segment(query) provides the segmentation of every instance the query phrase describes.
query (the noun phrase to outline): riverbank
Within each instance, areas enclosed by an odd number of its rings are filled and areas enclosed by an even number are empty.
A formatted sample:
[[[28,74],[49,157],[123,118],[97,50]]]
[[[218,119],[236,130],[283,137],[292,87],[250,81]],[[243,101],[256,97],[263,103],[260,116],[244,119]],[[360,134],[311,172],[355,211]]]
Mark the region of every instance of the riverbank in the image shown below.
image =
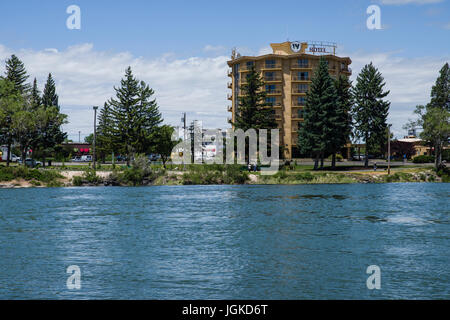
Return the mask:
[[[383,169],[377,171],[371,170],[356,170],[352,169],[341,171],[322,170],[318,171],[311,170],[307,167],[290,170],[281,170],[271,175],[263,175],[259,172],[251,173],[244,170],[239,166],[212,166],[198,165],[185,171],[179,170],[166,170],[162,169],[143,172],[136,168],[130,168],[123,170],[115,170],[95,171],[91,169],[83,170],[37,169],[27,169],[22,167],[8,168],[0,168],[0,188],[60,187],[85,186],[138,186],[161,185],[224,185],[253,184],[264,185],[277,184],[284,185],[307,184],[335,184],[368,183],[417,182],[449,182],[448,174],[436,173],[431,167],[403,168],[392,169],[390,175]]]

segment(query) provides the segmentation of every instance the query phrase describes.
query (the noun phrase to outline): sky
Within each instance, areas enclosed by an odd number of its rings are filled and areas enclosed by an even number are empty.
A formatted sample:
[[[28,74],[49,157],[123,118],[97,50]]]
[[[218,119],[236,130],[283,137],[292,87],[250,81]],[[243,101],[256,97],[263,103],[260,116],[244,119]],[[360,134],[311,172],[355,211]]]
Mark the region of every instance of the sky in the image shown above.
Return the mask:
[[[363,65],[373,62],[385,78],[391,104],[388,122],[393,124],[394,135],[399,138],[407,134],[402,127],[413,115],[414,106],[429,102],[430,91],[443,65],[450,60],[450,0],[388,0],[242,1],[229,0],[153,1],[146,0],[110,1],[64,0],[28,1],[3,1],[0,5],[0,74],[4,73],[5,60],[14,53],[24,62],[31,80],[36,77],[41,90],[50,71],[55,79],[62,112],[68,115],[69,123],[63,128],[75,142],[80,131],[82,139],[93,131],[93,105],[101,105],[114,94],[114,86],[118,86],[126,68],[130,65],[136,77],[148,83],[153,90],[166,124],[178,126],[183,112],[187,112],[188,121],[201,120],[206,128],[228,128],[227,95],[230,91],[227,87],[227,64],[233,47],[243,55],[257,55],[270,52],[270,43],[287,41],[315,40],[332,41],[338,44],[337,55],[351,57],[354,82]],[[371,5],[379,6],[381,14],[381,29],[369,30],[365,21],[370,17],[366,9]],[[66,22],[71,14],[65,11],[72,5],[80,7],[81,21],[80,29],[67,29]]]

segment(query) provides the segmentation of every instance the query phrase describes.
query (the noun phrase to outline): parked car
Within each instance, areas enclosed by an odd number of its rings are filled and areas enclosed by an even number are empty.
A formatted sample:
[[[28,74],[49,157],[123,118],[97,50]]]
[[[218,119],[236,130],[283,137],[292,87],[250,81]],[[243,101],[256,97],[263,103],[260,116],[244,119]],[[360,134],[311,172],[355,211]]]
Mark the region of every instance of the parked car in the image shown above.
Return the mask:
[[[150,154],[148,157],[150,161],[159,161],[161,158],[162,157],[158,154]]]
[[[25,158],[25,166],[33,168],[38,167],[43,165],[41,161],[36,161],[36,160],[31,158],[27,158],[26,160]],[[20,159],[19,163],[21,164],[23,163],[22,159]]]
[[[82,157],[81,155],[81,160],[79,161],[86,162],[91,162],[93,159],[91,155],[83,155]]]
[[[81,162],[81,156],[77,156],[73,158],[70,160],[73,162]]]

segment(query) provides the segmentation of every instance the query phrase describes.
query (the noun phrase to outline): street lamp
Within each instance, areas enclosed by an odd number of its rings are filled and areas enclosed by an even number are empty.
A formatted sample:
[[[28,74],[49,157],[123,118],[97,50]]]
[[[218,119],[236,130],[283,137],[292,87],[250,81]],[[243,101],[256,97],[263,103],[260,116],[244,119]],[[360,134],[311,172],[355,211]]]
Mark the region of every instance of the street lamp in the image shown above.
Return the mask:
[[[389,124],[387,125],[388,129],[388,175],[390,175],[390,161],[391,157],[390,144],[390,129],[392,125],[393,124]]]
[[[96,115],[98,107],[99,106],[93,106],[94,114],[94,131],[93,148],[93,168],[95,171],[96,167]]]

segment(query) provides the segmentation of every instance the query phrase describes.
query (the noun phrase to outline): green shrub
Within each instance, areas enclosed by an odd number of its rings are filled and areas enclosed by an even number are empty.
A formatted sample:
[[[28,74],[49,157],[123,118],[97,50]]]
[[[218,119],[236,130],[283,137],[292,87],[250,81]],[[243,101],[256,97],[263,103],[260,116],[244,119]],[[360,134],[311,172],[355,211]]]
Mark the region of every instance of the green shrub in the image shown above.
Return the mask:
[[[422,155],[418,156],[413,159],[413,163],[433,163],[435,160],[434,156],[426,155]]]
[[[74,186],[82,186],[83,184],[83,178],[80,176],[75,176],[72,178],[72,182]]]
[[[0,181],[10,181],[14,179],[15,178],[14,173],[14,169],[11,167],[3,167],[1,168],[0,169]]]
[[[102,182],[102,178],[96,175],[96,171],[93,169],[90,168],[86,170],[83,175],[84,180],[92,184],[98,184]]]

